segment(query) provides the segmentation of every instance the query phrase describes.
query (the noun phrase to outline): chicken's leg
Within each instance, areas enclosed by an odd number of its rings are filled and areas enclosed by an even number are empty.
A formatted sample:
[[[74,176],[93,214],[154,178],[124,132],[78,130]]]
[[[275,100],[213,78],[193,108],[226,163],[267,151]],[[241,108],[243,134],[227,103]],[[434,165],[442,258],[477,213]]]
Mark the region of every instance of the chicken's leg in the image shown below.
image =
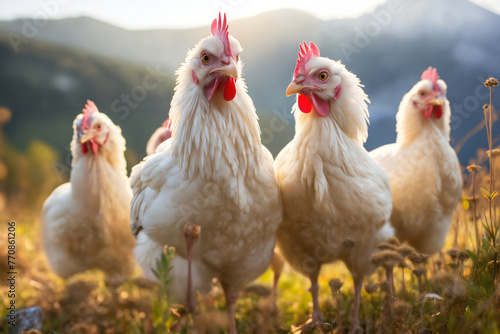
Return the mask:
[[[236,304],[238,297],[238,293],[234,291],[228,287],[224,284],[222,284],[224,290],[228,311],[228,313],[230,324],[229,334],[237,334],[236,325],[235,314],[236,308]]]
[[[321,312],[319,305],[318,292],[319,288],[318,283],[318,279],[319,273],[314,273],[308,278],[310,278],[311,284],[310,291],[312,296],[313,304],[312,321],[311,323],[314,327],[316,324],[320,324],[324,322],[324,319]]]
[[[361,292],[363,280],[363,277],[359,278],[360,277],[354,278],[353,276],[354,283],[355,295],[355,299],[353,307],[352,307],[350,319],[351,327],[349,333],[349,334],[353,334],[356,332],[358,325],[359,310],[360,306],[361,296]]]
[[[186,240],[188,256],[188,269],[187,292],[187,308],[189,312],[193,312],[195,307],[195,302],[194,293],[192,287],[191,267],[192,257],[192,250],[194,242],[199,236],[201,230],[200,226],[188,223],[184,228],[184,235]]]
[[[279,252],[275,249],[271,262],[270,267],[274,274],[272,296],[273,301],[276,305],[277,301],[277,297],[278,285],[279,279],[283,269],[284,265],[284,261],[282,257]]]

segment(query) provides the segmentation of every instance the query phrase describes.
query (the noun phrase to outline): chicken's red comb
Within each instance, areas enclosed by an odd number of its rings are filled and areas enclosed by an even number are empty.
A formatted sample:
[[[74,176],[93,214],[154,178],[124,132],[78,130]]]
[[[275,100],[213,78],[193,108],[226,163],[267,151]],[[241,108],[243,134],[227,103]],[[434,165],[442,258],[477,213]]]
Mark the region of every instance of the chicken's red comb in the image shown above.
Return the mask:
[[[90,116],[94,113],[99,111],[93,101],[89,100],[87,100],[87,103],[82,111],[83,111],[83,116],[81,125],[81,129],[88,129],[90,125],[89,122]]]
[[[438,91],[440,91],[440,88],[438,84],[437,85],[437,80],[440,78],[437,72],[437,69],[430,66],[422,73],[421,80],[430,80],[433,84],[433,90]]]
[[[223,22],[221,17],[221,13],[219,11],[219,17],[213,20],[212,24],[211,25],[211,32],[212,36],[217,36],[222,43],[223,43],[224,49],[226,55],[234,58],[234,57],[231,46],[229,40],[228,31],[228,27],[227,22],[226,15],[224,12]]]
[[[299,70],[302,66],[304,72],[306,72],[304,68],[308,61],[313,57],[319,57],[320,53],[318,47],[312,42],[310,42],[309,47],[306,42],[303,42],[303,44],[299,44],[300,51],[298,53],[298,57],[296,67],[294,72],[294,76],[295,78],[298,74]]]

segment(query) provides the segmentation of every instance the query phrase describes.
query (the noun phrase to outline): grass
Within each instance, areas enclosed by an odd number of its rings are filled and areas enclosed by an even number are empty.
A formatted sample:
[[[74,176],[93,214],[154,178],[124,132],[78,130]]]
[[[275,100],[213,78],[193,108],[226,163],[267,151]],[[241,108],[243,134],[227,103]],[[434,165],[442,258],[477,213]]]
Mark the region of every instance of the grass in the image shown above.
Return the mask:
[[[385,280],[385,272],[381,267],[365,281],[360,312],[360,328],[365,333],[500,333],[500,290],[498,256],[500,242],[498,217],[500,213],[496,203],[495,175],[499,171],[494,162],[500,153],[491,146],[491,109],[488,105],[484,110],[489,142],[489,168],[471,165],[465,175],[464,199],[457,207],[446,245],[442,252],[430,258],[426,258],[393,241],[382,247],[398,253],[405,260],[394,267],[395,295],[390,294],[390,286]],[[18,308],[40,306],[44,313],[44,333],[163,333],[170,332],[193,333],[214,333],[227,332],[228,326],[222,289],[216,281],[209,296],[197,295],[197,308],[193,315],[189,315],[182,306],[171,304],[165,296],[172,250],[168,250],[158,265],[157,275],[162,284],[150,284],[140,277],[139,269],[123,284],[115,286],[108,282],[102,273],[95,271],[85,272],[64,281],[51,272],[41,246],[39,211],[28,209],[29,205],[17,206],[13,205],[0,211],[0,221],[6,222],[15,216],[17,226],[16,253],[17,279],[16,304]],[[311,309],[309,281],[286,266],[279,284],[277,308],[271,298],[272,274],[270,269],[242,293],[237,305],[237,325],[239,333],[286,333],[307,320]],[[354,299],[352,281],[346,268],[340,263],[323,267],[320,279],[320,306],[324,314],[326,323],[309,331],[320,333],[343,333],[349,329],[348,314]],[[8,286],[2,276],[0,307],[3,315],[9,301],[7,297]],[[0,258],[6,259],[6,238],[0,239]],[[4,317],[0,322],[0,333],[8,333]],[[6,261],[1,260],[0,272],[7,273]],[[337,279],[330,289],[331,278]]]
[[[25,215],[17,221],[18,244],[17,307],[41,306],[44,313],[44,333],[148,333],[183,332],[217,333],[227,331],[228,324],[225,311],[225,303],[221,287],[217,283],[209,296],[198,296],[197,308],[194,317],[188,316],[182,306],[170,304],[162,292],[164,287],[148,283],[140,278],[139,270],[125,283],[117,287],[107,284],[104,275],[96,270],[77,275],[66,281],[62,280],[51,272],[41,248],[38,216],[34,213]],[[493,245],[484,236],[478,257],[468,234],[474,231],[471,222],[468,233],[465,228],[458,231],[458,249],[453,247],[433,257],[423,266],[407,261],[410,268],[395,268],[396,299],[390,298],[386,288],[384,271],[380,269],[366,280],[362,295],[362,304],[360,312],[360,322],[364,332],[375,332],[381,329],[385,332],[403,332],[498,333],[500,326],[500,293],[493,283],[493,269],[491,260],[494,255]],[[237,306],[237,322],[239,333],[288,333],[291,328],[305,322],[309,316],[311,299],[308,290],[309,282],[286,266],[279,285],[277,311],[270,297],[273,273],[269,270],[242,294]],[[348,314],[354,298],[352,282],[348,270],[341,264],[324,266],[320,280],[320,305],[327,323],[324,328],[333,334],[349,329]],[[333,297],[329,285],[329,280],[335,277],[344,283]],[[0,307],[4,310],[8,301],[6,297],[7,285],[0,286]],[[417,268],[426,268],[420,283],[413,271]],[[402,290],[401,270],[405,271],[405,295]],[[454,241],[453,228],[447,241],[450,248]],[[4,320],[0,325],[0,333],[8,333]],[[162,268],[169,268],[166,255]],[[468,247],[470,259],[463,254]],[[5,216],[1,216],[3,222],[9,219]]]

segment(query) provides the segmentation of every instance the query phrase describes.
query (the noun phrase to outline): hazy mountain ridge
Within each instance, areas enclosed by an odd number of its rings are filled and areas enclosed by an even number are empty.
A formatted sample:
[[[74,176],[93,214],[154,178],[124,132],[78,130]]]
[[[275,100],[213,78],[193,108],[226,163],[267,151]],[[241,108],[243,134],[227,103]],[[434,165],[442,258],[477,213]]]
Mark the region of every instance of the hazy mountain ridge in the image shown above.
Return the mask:
[[[68,146],[72,136],[72,122],[76,115],[80,113],[87,99],[93,99],[100,110],[106,113],[116,124],[121,126],[130,146],[141,158],[148,138],[143,136],[144,132],[153,132],[166,117],[174,85],[174,78],[162,73],[161,80],[155,89],[147,91],[147,98],[137,102],[135,106],[125,111],[121,107],[125,105],[121,100],[122,94],[130,95],[132,90],[149,74],[148,70],[143,66],[91,54],[77,49],[58,46],[45,42],[33,41],[21,48],[21,52],[16,54],[11,49],[4,35],[0,31],[0,105],[8,107],[13,113],[12,118],[5,128],[10,143],[23,150],[33,139],[41,139],[57,149],[65,157],[68,152]],[[120,101],[114,109],[112,103],[116,100]]]
[[[464,0],[417,1],[401,0],[399,4],[400,13],[390,15],[388,22],[382,20],[380,14],[389,10],[388,4],[381,5],[374,13],[364,15],[356,19],[322,21],[296,10],[280,10],[230,22],[230,31],[241,43],[244,49],[241,58],[245,64],[244,75],[254,102],[261,115],[261,125],[264,129],[273,109],[290,110],[294,99],[285,97],[284,91],[290,80],[296,59],[297,44],[303,40],[315,42],[320,48],[322,55],[342,60],[350,70],[359,76],[372,102],[370,107],[371,117],[370,135],[366,148],[371,149],[395,139],[395,132],[387,135],[387,128],[394,128],[394,116],[402,96],[419,80],[421,72],[429,65],[437,67],[441,76],[448,84],[448,97],[455,112],[455,105],[474,106],[474,111],[461,118],[460,125],[452,128],[452,137],[458,139],[482,120],[482,105],[488,101],[475,97],[475,89],[481,85],[477,77],[500,76],[500,45],[494,42],[500,40],[500,16]],[[208,34],[208,27],[184,30],[166,30],[130,31],[88,18],[77,18],[50,21],[35,35],[37,40],[81,50],[85,52],[133,63],[139,67],[152,66],[164,66],[171,75],[184,59],[187,50]],[[461,161],[465,162],[479,145],[484,146],[483,136],[477,136],[461,151]],[[0,30],[21,34],[25,20],[16,20],[7,22],[0,22]],[[283,140],[269,143],[274,154],[281,149]],[[284,139],[292,137],[293,128],[289,126],[288,130],[278,135]],[[378,25],[380,29],[377,34],[367,34],[369,28]],[[162,104],[167,106],[170,101],[168,91]],[[500,96],[495,96],[494,104],[498,105]],[[137,146],[137,139],[131,139],[132,146]],[[142,118],[141,123],[152,122]]]

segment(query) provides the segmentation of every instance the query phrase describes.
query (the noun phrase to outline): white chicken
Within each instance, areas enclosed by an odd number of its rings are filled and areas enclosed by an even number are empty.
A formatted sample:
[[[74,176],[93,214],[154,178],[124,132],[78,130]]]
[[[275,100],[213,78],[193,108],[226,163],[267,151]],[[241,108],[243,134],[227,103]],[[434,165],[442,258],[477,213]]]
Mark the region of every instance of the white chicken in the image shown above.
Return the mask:
[[[99,112],[93,101],[88,101],[82,114],[78,115],[73,124],[74,131],[71,148],[73,158],[70,182],[59,186],[46,200],[43,207],[42,215],[44,246],[51,267],[56,274],[63,278],[67,278],[77,273],[94,268],[100,269],[115,278],[122,279],[132,273],[136,265],[133,257],[134,239],[129,230],[129,216],[132,194],[126,172],[126,162],[124,157],[125,143],[120,127],[116,126],[106,115]]]
[[[391,182],[393,201],[393,209],[391,221],[396,231],[396,236],[402,241],[406,241],[418,251],[427,254],[438,252],[444,245],[455,208],[461,197],[462,189],[462,178],[458,158],[449,143],[451,109],[446,96],[447,85],[439,77],[435,68],[429,67],[422,75],[421,79],[402,99],[397,115],[397,136],[396,143],[380,147],[369,153],[387,172]]]
[[[151,136],[147,143],[146,147],[146,151],[147,155],[151,155],[151,154],[155,153],[156,148],[163,142],[171,137],[171,124],[170,119],[166,118],[168,119],[163,122],[162,126],[155,130],[155,131]]]
[[[277,155],[275,166],[284,206],[283,220],[277,235],[278,246],[285,258],[293,267],[310,279],[313,302],[312,325],[323,320],[318,301],[318,277],[322,265],[341,259],[352,273],[356,298],[351,314],[351,333],[356,329],[363,277],[372,271],[371,256],[376,250],[377,245],[394,234],[389,222],[392,204],[389,179],[383,170],[370,158],[363,145],[367,137],[367,123],[368,117],[367,96],[362,90],[359,79],[340,63],[320,56],[316,45],[303,43],[300,47],[299,57],[292,81],[287,89],[287,95],[298,94],[297,102],[293,107],[296,124],[295,138]]]
[[[236,333],[235,312],[235,303],[242,288],[265,271],[270,264],[277,230],[282,218],[282,206],[271,154],[260,142],[260,131],[254,106],[241,75],[242,66],[239,57],[241,47],[238,41],[229,35],[225,14],[223,22],[220,17],[212,22],[211,36],[203,39],[188,53],[186,59],[177,72],[178,78],[169,114],[171,122],[172,137],[158,147],[155,154],[149,156],[140,164],[133,168],[131,182],[134,195],[131,210],[132,228],[139,241],[134,252],[141,266],[148,275],[164,245],[175,246],[176,254],[172,260],[172,281],[170,292],[174,300],[187,304],[191,309],[194,300],[187,300],[190,290],[187,283],[188,251],[183,230],[188,223],[201,226],[201,233],[192,250],[192,288],[204,293],[210,288],[212,278],[217,276],[225,292],[231,322],[230,333]]]

